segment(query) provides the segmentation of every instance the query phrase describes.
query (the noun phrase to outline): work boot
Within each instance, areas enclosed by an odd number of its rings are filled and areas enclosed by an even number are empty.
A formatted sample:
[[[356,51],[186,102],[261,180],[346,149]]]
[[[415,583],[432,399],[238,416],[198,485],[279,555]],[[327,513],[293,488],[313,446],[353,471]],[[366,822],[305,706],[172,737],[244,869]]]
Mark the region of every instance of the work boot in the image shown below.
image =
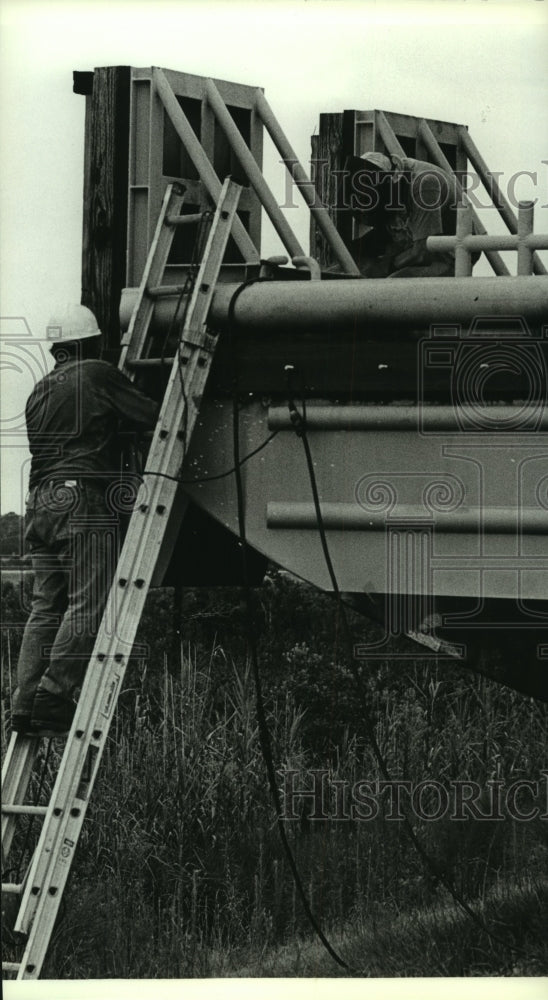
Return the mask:
[[[35,735],[31,723],[31,713],[13,713],[11,717],[11,730],[22,736],[28,736]]]
[[[53,694],[43,688],[38,687],[34,700],[31,723],[32,729],[35,733],[66,734],[70,729],[75,712],[76,704],[71,700]]]

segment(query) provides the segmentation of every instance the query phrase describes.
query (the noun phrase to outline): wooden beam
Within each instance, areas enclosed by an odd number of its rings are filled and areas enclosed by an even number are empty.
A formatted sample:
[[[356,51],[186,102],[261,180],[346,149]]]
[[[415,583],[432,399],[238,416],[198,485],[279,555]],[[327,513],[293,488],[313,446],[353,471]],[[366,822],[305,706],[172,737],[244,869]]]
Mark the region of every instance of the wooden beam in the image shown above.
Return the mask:
[[[349,212],[337,213],[338,173],[344,167],[343,113],[321,113],[320,118],[320,127],[319,134],[312,137],[312,174],[319,201],[327,207],[328,212],[343,240],[348,244],[352,237],[352,220]],[[310,254],[319,261],[322,266],[327,267],[335,263],[335,258],[327,240],[316,224],[315,220],[311,216],[310,225]]]
[[[127,234],[127,213],[130,68],[121,66],[101,68],[94,71],[91,93],[86,96],[86,121],[84,175],[82,284],[82,303],[92,309],[104,335],[105,357],[110,360],[116,360],[120,347],[119,308],[120,295],[125,283],[125,261]],[[89,89],[89,80],[85,80],[86,87],[85,94]]]

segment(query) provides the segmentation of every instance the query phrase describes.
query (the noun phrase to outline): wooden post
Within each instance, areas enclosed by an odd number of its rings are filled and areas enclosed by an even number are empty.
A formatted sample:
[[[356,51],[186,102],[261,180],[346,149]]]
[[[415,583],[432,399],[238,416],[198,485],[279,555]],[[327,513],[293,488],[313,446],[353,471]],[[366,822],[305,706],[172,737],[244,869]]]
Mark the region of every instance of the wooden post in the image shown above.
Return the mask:
[[[348,244],[352,237],[351,225],[352,221],[349,213],[337,213],[336,209],[339,177],[338,172],[344,167],[343,117],[342,113],[321,113],[319,134],[312,137],[312,169],[311,173],[319,199],[326,207],[343,239]],[[325,267],[335,264],[335,258],[325,237],[311,216],[310,225],[310,253]]]
[[[86,95],[82,279],[82,303],[92,309],[103,332],[105,345],[104,358],[116,362],[120,347],[119,304],[121,291],[125,284],[125,263],[127,230],[130,67],[108,67],[98,69],[91,73],[74,73],[73,92]]]

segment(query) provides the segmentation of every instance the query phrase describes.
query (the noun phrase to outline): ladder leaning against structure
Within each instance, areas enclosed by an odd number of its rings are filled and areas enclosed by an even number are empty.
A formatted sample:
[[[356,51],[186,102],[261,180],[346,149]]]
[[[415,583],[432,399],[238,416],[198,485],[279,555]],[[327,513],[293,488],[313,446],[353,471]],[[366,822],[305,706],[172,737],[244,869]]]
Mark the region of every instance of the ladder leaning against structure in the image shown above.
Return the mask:
[[[260,165],[243,137],[214,80],[204,80],[201,102],[205,136],[199,137],[163,70],[153,68],[131,73],[131,116],[127,119],[128,163],[123,162],[128,198],[128,239],[120,255],[127,259],[129,293],[139,284],[127,333],[123,340],[119,366],[131,379],[140,367],[171,364],[169,379],[144,474],[73,723],[49,805],[27,805],[27,790],[40,740],[13,734],[4,765],[3,845],[6,856],[10,852],[21,814],[39,817],[44,821],[40,839],[23,884],[10,884],[2,888],[21,900],[15,931],[28,935],[21,962],[6,963],[2,969],[22,980],[39,977],[108,733],[109,727],[149,587],[178,502],[178,478],[193,431],[216,344],[216,338],[205,327],[230,233],[244,263],[260,263],[259,250],[236,212],[242,190],[228,178],[223,185],[216,171],[214,151],[206,152],[207,135],[223,135],[250,183],[242,198],[249,209],[253,192],[259,212],[263,206],[282,244],[297,267],[309,260],[265,181]],[[168,121],[194,170],[194,199],[210,198],[217,207],[201,266],[186,306],[181,339],[173,359],[154,357],[151,324],[155,301],[165,295],[177,300],[182,290],[168,280],[184,266],[168,260],[175,227],[197,222],[197,214],[182,215],[184,191],[169,183],[163,197],[165,147],[153,141]],[[502,276],[501,294],[508,288],[503,279],[509,272],[496,249],[518,249],[524,296],[529,272],[545,274],[544,266],[533,254],[546,245],[546,237],[533,238],[531,211],[523,209],[520,219],[514,219],[464,130],[458,135],[463,150],[476,165],[511,233],[509,237],[486,238],[479,226],[471,237],[470,208],[462,209],[455,245],[461,276],[470,275],[470,249],[482,249],[496,274]],[[326,205],[320,173],[313,184],[306,175],[260,90],[253,95],[253,112],[261,120],[310,211],[316,245],[313,256],[328,255],[348,277],[360,278],[360,272]],[[318,301],[352,294],[352,281],[325,288],[320,281],[313,290],[304,282],[279,282],[274,292],[278,306],[282,292],[290,299],[304,294]],[[381,112],[371,113],[372,119],[362,123],[354,111],[355,124],[375,129],[375,144],[391,152],[403,149],[389,119]],[[451,169],[427,122],[412,123],[435,164]],[[347,424],[348,413],[334,407],[326,430]],[[401,421],[402,411],[383,406],[381,420]],[[353,409],[353,418],[366,423],[374,413]],[[407,296],[418,291],[414,284],[399,291]],[[310,322],[310,311],[299,306],[300,315]],[[248,291],[268,294],[267,284]],[[375,363],[374,378],[388,365]],[[119,211],[123,198],[108,201]],[[108,280],[109,297],[119,290]],[[307,523],[316,530],[315,515]],[[162,204],[155,230],[152,223]],[[265,355],[261,353],[261,370],[265,369]],[[354,330],[351,357],[355,359]],[[232,302],[230,285],[224,289]],[[463,295],[460,283],[454,292]]]
[[[4,857],[10,853],[19,816],[40,816],[43,820],[41,836],[22,884],[3,885],[2,890],[22,897],[14,931],[27,935],[21,962],[3,962],[3,972],[19,979],[35,979],[39,977],[75,851],[122,682],[176,494],[181,466],[193,431],[215,348],[215,335],[206,330],[206,320],[242,189],[227,177],[221,191],[202,260],[185,311],[186,317],[148,456],[147,463],[90,661],[72,726],[66,742],[49,805],[26,805],[27,790],[40,739],[13,733],[3,768],[2,836]],[[148,357],[150,320],[176,226],[186,224],[193,217],[180,215],[185,192],[178,184],[168,186],[142,280],[130,329],[126,335],[120,366],[129,373]]]

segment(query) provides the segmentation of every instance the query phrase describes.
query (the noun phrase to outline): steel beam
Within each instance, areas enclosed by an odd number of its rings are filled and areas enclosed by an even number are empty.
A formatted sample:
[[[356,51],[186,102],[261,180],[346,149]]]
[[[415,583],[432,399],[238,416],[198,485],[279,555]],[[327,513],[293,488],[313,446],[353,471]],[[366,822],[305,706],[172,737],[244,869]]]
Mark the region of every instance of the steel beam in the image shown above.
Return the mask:
[[[448,161],[440,147],[426,120],[422,119],[418,127],[418,133],[435,164],[445,171],[450,175],[454,173]],[[494,250],[486,250],[485,254],[495,273],[500,276],[509,276],[509,270],[498,252]],[[487,231],[477,213],[473,209],[474,225],[476,233],[484,235]],[[462,198],[464,189],[455,175],[456,186],[458,194]]]
[[[291,227],[287,221],[265,179],[263,173],[237,127],[213,80],[209,78],[206,83],[206,97],[211,108],[230,145],[267,213],[283,245],[291,256],[304,256],[304,251]]]
[[[466,128],[459,127],[459,137],[465,152],[471,164],[476,171],[510,233],[518,234],[518,221],[509,203],[501,190],[495,177],[490,171]],[[548,271],[538,256],[534,253],[532,264],[534,273],[546,275]]]
[[[217,204],[221,193],[222,185],[187,117],[184,113],[163,71],[154,67],[152,79],[157,92],[179,138],[183,144],[204,186],[214,203]],[[255,262],[259,260],[259,254],[244,226],[240,218],[236,215],[233,225],[233,237],[242,255],[244,260]]]
[[[314,185],[307,175],[277,120],[262,91],[258,90],[256,96],[256,108],[263,123],[269,133],[289,172],[305,201],[316,224],[322,233],[341,267],[347,273],[359,276],[359,269],[334,224],[327,209],[319,198]]]

